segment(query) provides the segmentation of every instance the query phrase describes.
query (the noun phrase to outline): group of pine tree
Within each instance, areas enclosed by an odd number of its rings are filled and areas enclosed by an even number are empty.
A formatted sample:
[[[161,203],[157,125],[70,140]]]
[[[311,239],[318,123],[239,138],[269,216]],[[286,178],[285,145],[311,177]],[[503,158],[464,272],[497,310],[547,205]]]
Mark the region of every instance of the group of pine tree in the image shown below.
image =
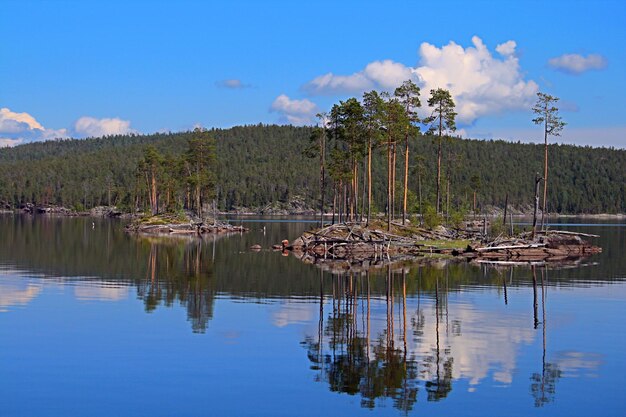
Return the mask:
[[[211,207],[220,210],[262,210],[278,202],[286,204],[296,198],[319,212],[322,207],[339,221],[367,219],[384,212],[387,220],[404,221],[414,214],[449,219],[460,213],[481,212],[490,206],[503,207],[507,199],[509,206],[530,212],[535,202],[535,185],[543,181],[543,209],[555,213],[626,213],[626,150],[548,144],[548,136],[558,136],[564,124],[558,115],[557,99],[541,92],[533,109],[543,143],[532,144],[462,139],[455,136],[455,103],[449,91],[442,89],[432,90],[421,112],[420,88],[407,80],[392,93],[367,91],[361,99],[351,98],[334,105],[328,113],[319,114],[318,127],[262,125],[147,135],[122,135],[82,140],[64,140],[35,143],[0,150],[0,208],[16,208],[28,203],[39,205],[58,205],[82,210],[101,205],[114,205],[127,211],[172,212],[187,209],[202,212]]]

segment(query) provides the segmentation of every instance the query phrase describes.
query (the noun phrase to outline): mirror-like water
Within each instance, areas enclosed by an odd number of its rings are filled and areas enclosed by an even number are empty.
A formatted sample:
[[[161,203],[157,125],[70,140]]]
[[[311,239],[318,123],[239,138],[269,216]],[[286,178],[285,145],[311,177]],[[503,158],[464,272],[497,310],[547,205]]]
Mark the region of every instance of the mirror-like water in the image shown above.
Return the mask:
[[[0,416],[57,416],[62,415],[115,416],[161,416],[233,415],[243,416],[444,414],[449,415],[626,415],[626,402],[621,398],[626,349],[624,313],[626,309],[626,228],[623,223],[578,224],[569,219],[554,227],[597,234],[604,253],[567,267],[490,267],[430,260],[429,266],[406,263],[360,273],[333,274],[270,249],[256,253],[247,249],[255,243],[267,248],[285,238],[293,239],[312,224],[293,219],[245,221],[251,232],[242,235],[196,238],[137,238],[125,235],[119,222],[99,219],[10,216],[0,216]]]

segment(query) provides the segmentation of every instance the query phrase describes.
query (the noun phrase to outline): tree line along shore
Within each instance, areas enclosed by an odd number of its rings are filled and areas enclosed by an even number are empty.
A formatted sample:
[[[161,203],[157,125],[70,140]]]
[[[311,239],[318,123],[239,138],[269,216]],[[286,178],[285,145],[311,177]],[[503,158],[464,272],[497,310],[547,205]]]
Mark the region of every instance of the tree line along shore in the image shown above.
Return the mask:
[[[464,216],[492,214],[506,207],[518,214],[532,214],[535,201],[535,176],[544,176],[546,148],[549,155],[549,188],[545,199],[539,186],[539,214],[544,207],[549,215],[614,214],[626,213],[626,150],[540,143],[531,144],[464,139],[455,136],[450,117],[435,109],[448,99],[444,92],[431,92],[428,120],[416,120],[417,110],[410,111],[410,93],[400,91],[393,96],[371,92],[359,101],[355,98],[340,102],[319,119],[323,121],[316,127],[260,125],[148,135],[129,135],[79,140],[63,140],[29,144],[0,150],[0,210],[11,210],[27,207],[65,207],[72,211],[83,212],[101,206],[114,206],[119,213],[198,212],[199,206],[206,215],[219,212],[302,213],[319,212],[322,201],[325,213],[335,212],[336,221],[382,213],[394,219],[414,217],[447,223]],[[545,129],[538,128],[537,140],[544,139]],[[452,103],[446,104],[454,114]]]

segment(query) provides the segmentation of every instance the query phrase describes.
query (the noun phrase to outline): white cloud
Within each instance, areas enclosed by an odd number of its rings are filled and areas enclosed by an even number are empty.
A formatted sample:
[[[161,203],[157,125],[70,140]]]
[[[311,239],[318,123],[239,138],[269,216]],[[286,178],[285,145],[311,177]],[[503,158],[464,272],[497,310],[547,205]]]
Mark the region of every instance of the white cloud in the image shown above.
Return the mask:
[[[79,118],[75,123],[74,130],[79,136],[95,137],[99,137],[113,135],[121,135],[131,133],[135,133],[136,131],[130,128],[130,121],[123,120],[118,118],[108,118],[98,119],[86,116]]]
[[[68,138],[71,136],[76,137],[97,137],[122,134],[136,133],[138,132],[130,127],[130,121],[119,119],[121,118],[105,118],[99,119],[87,116],[79,118],[74,124],[73,128],[69,129],[64,128],[58,129],[45,128],[35,117],[25,112],[16,112],[12,111],[8,108],[0,108],[0,147],[13,146],[32,142]]]
[[[505,56],[513,55],[517,46],[516,42],[511,40],[508,41],[502,44],[500,44],[496,46],[496,50],[500,55]]]
[[[549,66],[557,70],[567,73],[577,75],[590,70],[600,70],[606,68],[608,64],[607,59],[601,55],[597,54],[590,54],[585,57],[578,54],[565,54],[558,57],[553,58],[548,61]]]
[[[0,108],[0,132],[7,133],[18,133],[30,129],[37,129],[44,130],[43,126],[38,122],[29,114],[24,112],[20,113],[13,112],[7,108]]]
[[[317,77],[303,86],[304,90],[313,95],[319,95],[341,93],[362,92],[371,89],[393,90],[403,82],[408,79],[413,79],[417,80],[411,69],[403,64],[389,60],[370,62],[363,70],[348,76],[336,75],[330,73]]]
[[[315,78],[303,86],[303,89],[309,93],[314,95],[342,93],[359,92],[367,90],[374,87],[373,81],[367,78],[362,71],[348,76],[336,75],[332,73],[328,73]]]
[[[402,82],[408,79],[415,78],[412,69],[400,63],[394,62],[390,60],[385,60],[383,61],[375,61],[367,65],[364,72],[367,77],[375,82],[379,86],[386,90],[392,90],[402,84]]]
[[[475,36],[471,39],[473,46],[465,48],[452,42],[440,48],[423,42],[419,50],[421,65],[414,70],[423,82],[422,87],[425,93],[440,87],[449,89],[456,103],[459,123],[470,124],[480,117],[509,110],[530,108],[539,86],[533,81],[525,81],[521,72],[518,59],[515,55],[515,42],[511,41],[498,45],[496,49],[502,57],[501,59],[493,56],[479,37]]]
[[[246,84],[244,83],[239,79],[224,79],[226,80],[221,80],[216,82],[217,87],[232,89],[237,89],[250,88],[251,86],[250,84]]]
[[[20,113],[11,111],[9,108],[0,108],[0,146],[15,146],[22,143],[60,138],[67,138],[68,134],[67,129],[48,129],[43,126],[31,115],[25,112]]]
[[[459,123],[470,124],[482,116],[518,109],[526,109],[530,107],[538,90],[538,86],[533,80],[525,81],[515,51],[517,44],[511,40],[496,46],[499,56],[494,56],[477,36],[473,36],[472,41],[473,46],[465,48],[453,42],[439,48],[426,42],[422,43],[419,49],[420,65],[414,68],[389,60],[371,62],[362,70],[351,75],[337,75],[330,73],[317,77],[303,86],[304,90],[313,95],[320,94],[359,93],[374,88],[391,91],[405,80],[412,79],[422,88],[424,99],[428,96],[430,89],[443,88],[450,90],[456,102]]]
[[[88,136],[95,137],[120,134],[136,133],[136,131],[130,128],[130,122],[116,118],[108,118],[98,119],[91,117],[81,117],[75,123],[73,129],[54,129],[46,128],[31,115],[25,112],[20,113],[11,111],[9,108],[0,108],[0,147],[13,146],[26,143],[56,139],[70,138],[70,133],[75,137],[84,137]]]
[[[298,100],[296,99],[291,99],[284,94],[280,94],[274,101],[271,106],[271,111],[279,113],[290,123],[296,125],[313,124],[314,115],[318,112],[318,108],[316,104],[307,99]]]
[[[23,142],[23,139],[22,139],[1,138],[0,139],[0,148],[17,146]]]

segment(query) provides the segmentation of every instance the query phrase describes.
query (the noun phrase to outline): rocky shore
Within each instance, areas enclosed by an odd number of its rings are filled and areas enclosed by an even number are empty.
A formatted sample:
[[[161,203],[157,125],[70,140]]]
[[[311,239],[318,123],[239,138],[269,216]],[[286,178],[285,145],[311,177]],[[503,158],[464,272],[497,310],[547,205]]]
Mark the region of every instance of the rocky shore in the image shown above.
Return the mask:
[[[190,215],[180,216],[163,214],[161,215],[141,217],[135,219],[125,227],[126,232],[133,233],[155,235],[171,235],[169,236],[182,235],[224,234],[231,233],[239,233],[248,231],[247,228],[213,220],[202,220]]]
[[[470,227],[459,229],[448,229],[441,226],[433,230],[429,230],[415,226],[403,226],[395,223],[389,232],[382,229],[381,224],[373,224],[369,227],[359,224],[344,223],[328,226],[321,229],[307,232],[290,243],[283,241],[282,247],[304,258],[343,259],[353,261],[376,260],[387,257],[435,255],[464,258],[470,260],[528,262],[561,262],[589,256],[603,250],[582,238],[593,238],[599,236],[587,234],[556,230],[540,231],[533,236],[529,231],[510,237],[489,238],[480,228]],[[466,223],[466,227],[474,225]]]

